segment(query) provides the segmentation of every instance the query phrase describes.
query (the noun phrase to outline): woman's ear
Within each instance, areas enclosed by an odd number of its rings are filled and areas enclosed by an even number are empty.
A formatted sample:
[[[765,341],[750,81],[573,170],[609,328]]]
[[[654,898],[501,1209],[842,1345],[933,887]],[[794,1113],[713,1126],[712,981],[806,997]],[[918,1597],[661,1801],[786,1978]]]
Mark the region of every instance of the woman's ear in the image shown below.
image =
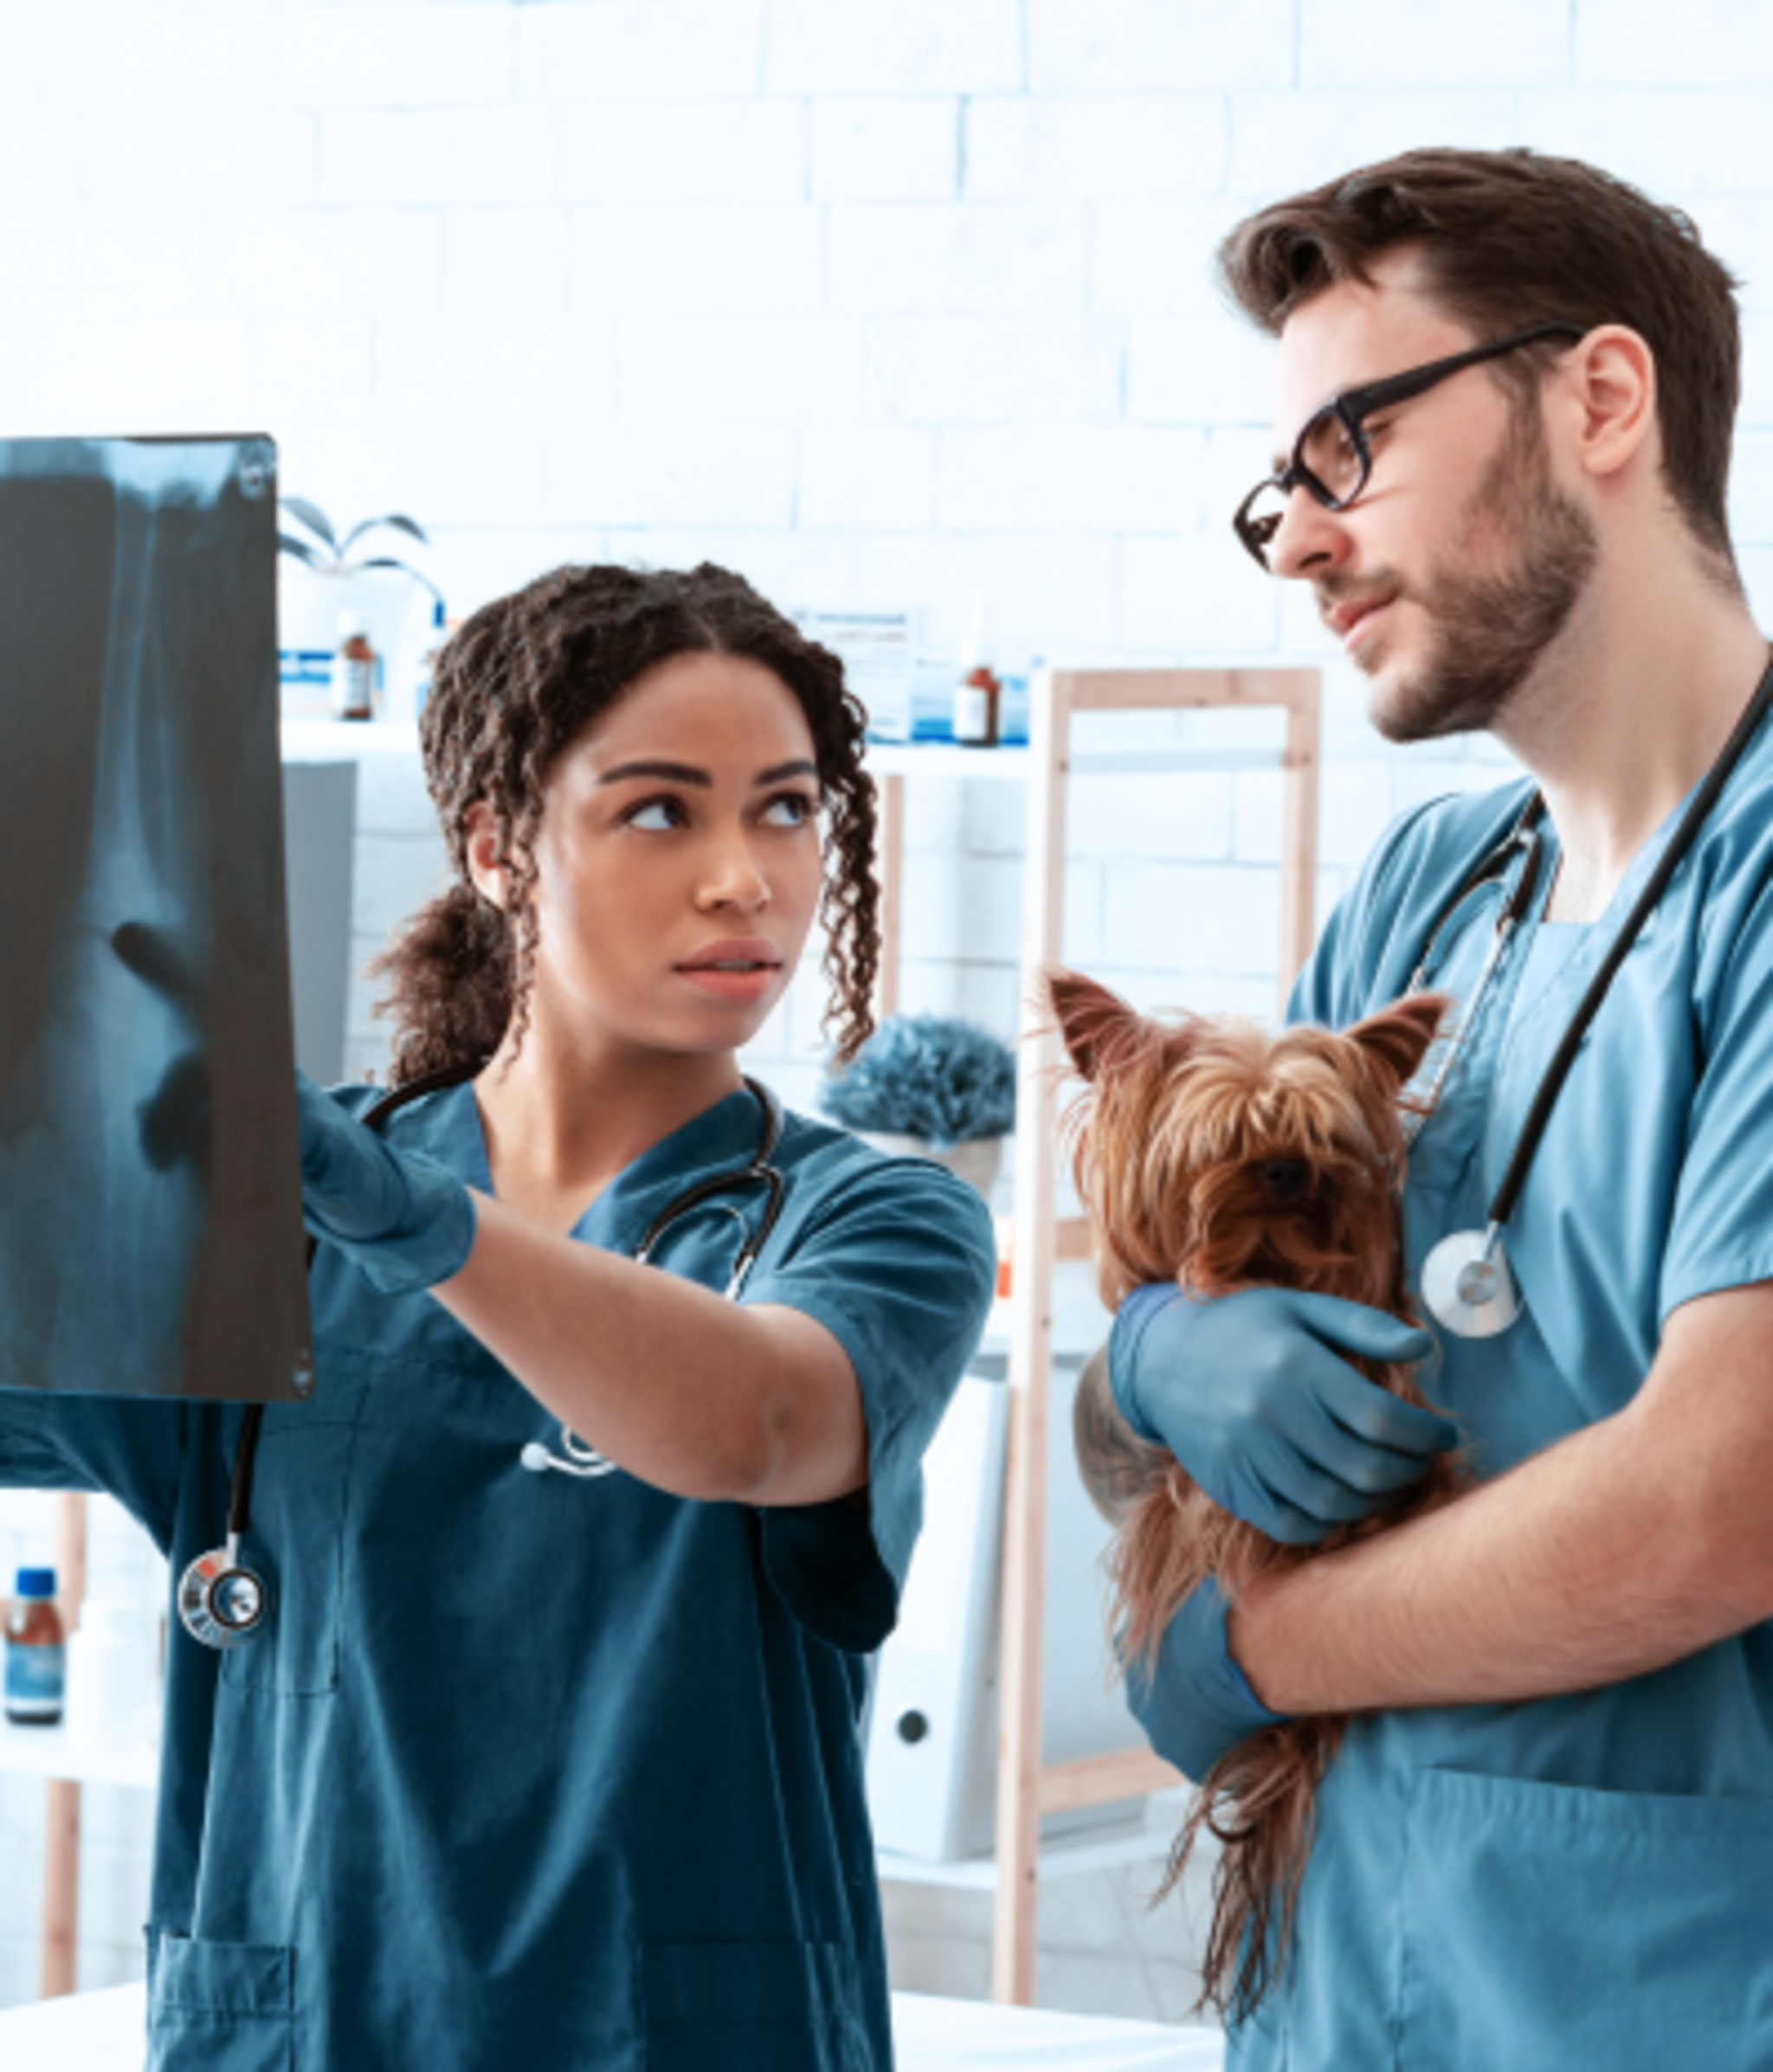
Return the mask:
[[[468,806],[464,822],[469,876],[480,896],[501,910],[506,909],[509,894],[509,875],[501,858],[496,817],[488,801],[476,800]]]
[[[1055,1019],[1074,1071],[1087,1082],[1094,1080],[1105,1060],[1127,1036],[1140,1027],[1143,1020],[1120,997],[1081,974],[1054,968],[1044,973],[1039,984]]]

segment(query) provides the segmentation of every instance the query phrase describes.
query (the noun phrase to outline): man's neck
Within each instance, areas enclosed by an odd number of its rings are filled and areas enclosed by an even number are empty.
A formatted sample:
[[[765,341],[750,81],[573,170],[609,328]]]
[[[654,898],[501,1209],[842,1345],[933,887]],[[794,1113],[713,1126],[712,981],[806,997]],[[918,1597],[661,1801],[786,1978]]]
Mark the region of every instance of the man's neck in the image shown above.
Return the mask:
[[[1538,780],[1559,842],[1562,859],[1545,918],[1567,921],[1591,921],[1604,910],[1639,849],[1705,773],[1725,744],[1768,663],[1768,644],[1742,600],[1710,578],[1684,555],[1649,566],[1603,568],[1561,639],[1494,730]]]

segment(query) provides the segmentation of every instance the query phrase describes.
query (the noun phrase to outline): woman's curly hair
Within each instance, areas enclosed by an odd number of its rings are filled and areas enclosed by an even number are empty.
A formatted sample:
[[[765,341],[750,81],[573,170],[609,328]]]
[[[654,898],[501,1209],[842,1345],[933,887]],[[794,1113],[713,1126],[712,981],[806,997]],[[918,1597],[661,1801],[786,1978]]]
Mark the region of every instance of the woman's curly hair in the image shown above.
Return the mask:
[[[706,653],[744,657],[770,669],[797,699],[812,735],[827,831],[827,873],[821,909],[831,998],[825,1025],[836,1030],[838,1058],[848,1060],[873,1030],[871,1000],[880,954],[879,893],[874,874],[875,787],[862,766],[865,712],[846,686],[839,658],[801,633],[738,575],[706,563],[687,572],[601,565],[562,567],[475,612],[440,650],[420,726],[426,777],[457,875],[455,884],[420,911],[369,968],[390,985],[377,1010],[394,1020],[393,1078],[400,1084],[428,1073],[484,1067],[513,1030],[519,1042],[525,1030],[537,936],[534,846],[541,822],[545,783],[558,757],[648,669],[682,655]],[[467,865],[468,809],[480,800],[490,806],[512,895],[508,912],[486,899],[474,885]]]

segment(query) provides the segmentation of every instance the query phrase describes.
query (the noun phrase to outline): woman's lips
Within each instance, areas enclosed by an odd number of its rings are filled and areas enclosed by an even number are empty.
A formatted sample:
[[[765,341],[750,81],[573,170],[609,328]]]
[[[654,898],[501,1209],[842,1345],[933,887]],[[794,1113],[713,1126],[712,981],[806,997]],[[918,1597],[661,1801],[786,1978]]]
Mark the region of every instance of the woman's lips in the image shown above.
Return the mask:
[[[727,1002],[751,1002],[764,997],[778,981],[782,966],[781,954],[774,944],[758,938],[715,942],[674,967],[680,978],[708,996]]]

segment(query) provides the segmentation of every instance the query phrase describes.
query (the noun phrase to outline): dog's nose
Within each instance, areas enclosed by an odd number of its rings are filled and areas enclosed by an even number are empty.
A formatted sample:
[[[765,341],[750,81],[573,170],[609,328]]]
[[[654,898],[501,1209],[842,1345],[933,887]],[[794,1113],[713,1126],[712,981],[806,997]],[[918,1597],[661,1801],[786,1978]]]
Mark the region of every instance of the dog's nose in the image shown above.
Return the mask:
[[[1309,1180],[1309,1168],[1306,1161],[1292,1159],[1279,1159],[1265,1161],[1260,1169],[1266,1189],[1271,1200],[1278,1205],[1290,1205],[1306,1191]]]

